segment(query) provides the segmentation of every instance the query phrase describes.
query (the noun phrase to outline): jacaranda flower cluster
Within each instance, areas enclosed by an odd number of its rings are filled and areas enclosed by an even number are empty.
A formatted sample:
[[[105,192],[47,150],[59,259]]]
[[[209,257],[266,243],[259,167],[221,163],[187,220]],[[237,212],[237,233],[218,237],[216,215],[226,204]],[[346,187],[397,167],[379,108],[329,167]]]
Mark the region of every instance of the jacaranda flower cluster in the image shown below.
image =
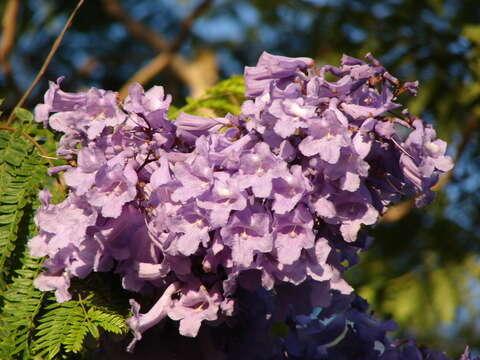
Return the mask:
[[[71,192],[61,204],[51,205],[48,190],[41,191],[42,206],[35,217],[40,233],[28,242],[32,256],[46,256],[45,270],[34,282],[40,290],[55,290],[58,302],[70,300],[69,286],[72,277],[84,278],[93,271],[114,271],[121,276],[123,288],[158,298],[154,306],[145,313],[134,299],[130,300],[133,316],[127,321],[135,336],[130,351],[145,331],[166,318],[179,322],[179,334],[195,337],[203,323],[215,325],[219,329],[243,318],[250,334],[263,331],[273,322],[289,324],[290,330],[287,339],[265,340],[260,334],[256,339],[272,351],[263,357],[253,353],[248,359],[292,358],[305,359],[343,358],[350,351],[364,351],[368,359],[431,359],[433,352],[421,352],[411,341],[406,344],[390,343],[385,334],[396,327],[392,322],[380,323],[367,315],[365,302],[351,293],[353,289],[343,278],[344,271],[358,261],[357,255],[372,243],[364,228],[376,223],[389,206],[409,196],[421,207],[433,199],[432,187],[440,174],[453,168],[451,158],[445,155],[446,143],[438,139],[432,127],[408,112],[397,100],[402,93],[416,94],[418,82],[400,83],[369,53],[367,62],[344,55],[339,66],[316,67],[312,59],[274,56],[264,52],[256,66],[245,68],[246,98],[240,115],[220,118],[206,118],[183,113],[173,122],[166,117],[172,99],[158,85],[145,92],[139,84],[133,84],[123,104],[114,92],[95,89],[79,93],[66,93],[60,89],[61,80],[51,83],[44,102],[35,108],[35,120],[63,133],[57,153],[71,164],[50,169],[52,173],[61,171]],[[237,345],[253,341],[237,338]],[[223,349],[232,340],[224,338]],[[252,304],[246,314],[243,305]]]

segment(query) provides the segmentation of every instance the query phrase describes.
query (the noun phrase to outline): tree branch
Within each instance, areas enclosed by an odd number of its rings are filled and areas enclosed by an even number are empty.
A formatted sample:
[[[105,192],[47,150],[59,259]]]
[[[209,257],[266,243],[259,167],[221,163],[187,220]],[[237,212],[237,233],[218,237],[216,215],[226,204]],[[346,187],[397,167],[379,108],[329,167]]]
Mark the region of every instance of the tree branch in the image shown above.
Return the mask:
[[[182,81],[190,87],[190,96],[193,98],[197,98],[204,94],[206,91],[218,81],[218,68],[216,60],[216,54],[210,49],[203,49],[196,54],[195,60],[187,61],[177,53],[172,60],[170,66],[177,74]]]
[[[6,6],[5,11],[3,16],[2,25],[3,30],[2,33],[2,37],[0,47],[0,61],[2,64],[7,61],[11,52],[13,48],[15,38],[16,28],[16,22],[19,9],[19,0],[9,0]]]
[[[170,62],[172,58],[173,54],[167,51],[158,55],[149,62],[135,73],[122,87],[119,91],[119,97],[123,100],[128,94],[128,88],[132,83],[137,82],[141,84],[145,84],[163,70]]]
[[[19,0],[9,0],[5,8],[5,9],[2,21],[2,37],[0,45],[0,62],[5,78],[7,87],[13,90],[16,96],[20,96],[20,92],[14,78],[10,61],[10,55],[14,47],[16,31],[17,18],[20,6]]]
[[[108,14],[119,22],[122,23],[132,36],[145,43],[158,52],[165,51],[168,49],[168,42],[159,34],[145,25],[131,18],[125,11],[118,0],[102,0],[103,7]]]
[[[122,87],[119,92],[120,99],[124,99],[128,93],[128,88],[132,83],[137,82],[143,85],[149,82],[154,77],[173,62],[177,62],[176,66],[174,66],[174,70],[178,73],[180,67],[177,65],[182,64],[187,62],[177,53],[183,43],[187,38],[194,22],[202,13],[208,9],[212,2],[212,0],[203,0],[192,12],[192,13],[181,22],[179,31],[175,39],[170,43],[166,44],[166,47],[163,52],[155,57],[142,68],[137,71]],[[133,35],[143,39],[145,35],[140,35],[136,32],[132,32]],[[102,0],[105,2],[113,2],[118,4],[117,0]],[[131,27],[135,21],[130,19],[128,23]],[[144,25],[138,26],[137,22],[137,29],[143,28],[145,29]],[[163,39],[160,34],[156,34],[157,37]],[[124,23],[128,30],[126,21]],[[152,31],[149,28],[147,33]],[[180,75],[183,80],[185,77]]]
[[[179,49],[190,33],[192,25],[197,18],[211,6],[212,0],[204,0],[193,10],[191,14],[182,21],[180,25],[180,29],[176,38],[172,43],[169,48],[170,52],[175,52]]]
[[[10,114],[7,121],[7,125],[11,124],[15,118],[15,110],[22,106],[42,77],[54,56],[60,45],[68,29],[71,25],[78,11],[83,4],[85,0],[79,0],[79,1],[65,24],[61,32],[55,41],[47,57],[37,75],[30,86],[24,94]]]

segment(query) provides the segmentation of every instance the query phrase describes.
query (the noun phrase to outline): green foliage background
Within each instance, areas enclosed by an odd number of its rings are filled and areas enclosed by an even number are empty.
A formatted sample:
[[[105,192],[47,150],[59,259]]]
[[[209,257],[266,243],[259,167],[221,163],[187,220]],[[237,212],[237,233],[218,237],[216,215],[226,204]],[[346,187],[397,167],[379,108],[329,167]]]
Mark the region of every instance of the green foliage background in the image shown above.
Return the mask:
[[[338,64],[342,52],[359,58],[372,51],[395,76],[405,80],[420,80],[421,88],[418,96],[409,101],[411,111],[436,124],[440,136],[451,143],[450,154],[457,159],[457,166],[431,207],[419,210],[409,208],[393,221],[384,221],[371,232],[377,241],[348,276],[358,292],[367,298],[378,316],[395,318],[401,326],[400,335],[412,334],[419,340],[455,356],[467,343],[480,350],[479,256],[480,204],[480,148],[478,122],[480,115],[480,7],[477,0],[334,0],[316,0],[238,1],[216,0],[194,25],[180,52],[186,59],[196,60],[204,50],[213,53],[217,60],[216,74],[223,79],[241,73],[244,65],[253,65],[263,50],[287,56],[311,56],[319,63]],[[32,280],[41,268],[41,261],[29,258],[24,243],[35,234],[33,215],[38,203],[36,194],[45,184],[53,190],[58,201],[64,194],[63,187],[45,176],[48,161],[25,135],[34,138],[50,156],[55,155],[55,135],[32,124],[28,110],[16,113],[19,118],[9,130],[0,121],[0,292],[2,311],[0,315],[0,359],[20,358],[27,359],[38,353],[44,358],[81,358],[98,347],[105,332],[127,334],[123,320],[127,315],[128,296],[117,288],[105,288],[103,301],[91,289],[114,280],[89,278],[90,289],[76,284],[74,301],[60,305],[55,304],[51,293],[40,293],[32,287]],[[64,74],[66,89],[72,91],[92,86],[117,90],[139,69],[159,52],[135,38],[105,10],[104,1],[87,1],[44,77],[52,80]],[[11,55],[14,83],[0,73],[0,96],[6,99],[3,106],[8,114],[37,71],[73,4],[65,1],[36,0],[23,2],[18,19],[15,47]],[[240,77],[223,83],[199,99],[183,100],[191,89],[179,73],[168,67],[145,85],[162,84],[176,101],[170,115],[174,119],[181,108],[192,113],[213,116],[238,111],[244,93]],[[129,15],[167,39],[173,39],[181,21],[199,1],[192,0],[122,0],[121,4]],[[41,100],[47,85],[44,80],[24,105],[29,110]],[[60,330],[66,320],[71,321],[65,329],[73,329],[65,337],[48,329]],[[0,0],[0,15],[8,3]]]

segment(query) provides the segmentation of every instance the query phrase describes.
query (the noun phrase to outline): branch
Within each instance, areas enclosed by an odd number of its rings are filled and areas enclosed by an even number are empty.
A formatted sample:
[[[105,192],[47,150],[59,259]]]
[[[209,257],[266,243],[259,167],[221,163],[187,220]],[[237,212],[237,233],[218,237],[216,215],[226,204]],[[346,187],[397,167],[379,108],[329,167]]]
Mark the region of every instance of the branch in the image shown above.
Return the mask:
[[[210,49],[201,49],[193,61],[187,61],[178,54],[172,59],[170,66],[177,74],[181,80],[189,86],[190,90],[190,97],[197,98],[204,94],[204,93],[218,81],[218,68],[215,53]]]
[[[171,60],[173,55],[169,52],[165,52],[158,55],[143,67],[136,72],[122,87],[119,91],[119,98],[123,100],[128,94],[128,88],[132,83],[137,82],[141,84],[145,84],[159,73],[169,64]]]
[[[175,52],[179,49],[190,33],[191,28],[194,22],[202,13],[208,9],[212,2],[212,0],[204,0],[193,10],[191,14],[182,21],[180,25],[180,29],[176,38],[171,45],[169,49],[171,52]]]
[[[144,85],[174,61],[186,61],[182,58],[180,58],[177,52],[190,33],[191,27],[196,19],[205,11],[206,11],[212,2],[212,0],[203,0],[192,12],[192,13],[181,22],[179,31],[175,39],[172,43],[168,44],[165,50],[154,58],[143,67],[136,72],[122,87],[119,92],[120,99],[124,99],[128,93],[128,88],[132,83],[137,82]],[[175,70],[178,72],[178,65]],[[113,0],[103,0],[108,2]]]
[[[22,106],[42,77],[54,56],[60,45],[68,29],[71,25],[78,11],[83,4],[85,0],[79,0],[79,1],[64,26],[61,32],[55,41],[46,59],[34,80],[17,104],[10,114],[7,121],[7,125],[11,124],[15,118],[15,110]]]
[[[0,62],[5,78],[7,87],[13,90],[16,96],[21,95],[14,78],[10,61],[10,55],[14,47],[17,19],[20,5],[18,0],[9,0],[6,6],[2,21],[2,37],[0,47]]]
[[[13,48],[15,38],[16,28],[16,22],[19,9],[19,0],[9,0],[6,6],[2,22],[3,31],[2,32],[2,38],[0,46],[0,63],[4,63],[8,61],[9,56]]]
[[[410,212],[415,206],[415,200],[409,199],[391,207],[381,218],[380,221],[393,222],[400,220]],[[471,138],[472,134],[474,134],[478,123],[476,117],[472,115],[467,121],[467,123],[462,134],[462,139],[457,149],[454,159],[454,163],[458,162]],[[431,189],[435,191],[439,191],[445,187],[452,178],[454,169],[452,169],[441,177],[437,183]]]
[[[122,23],[132,36],[148,45],[158,52],[165,51],[168,49],[168,42],[159,34],[143,24],[131,18],[125,11],[118,0],[102,0],[103,7],[108,14],[119,22]]]

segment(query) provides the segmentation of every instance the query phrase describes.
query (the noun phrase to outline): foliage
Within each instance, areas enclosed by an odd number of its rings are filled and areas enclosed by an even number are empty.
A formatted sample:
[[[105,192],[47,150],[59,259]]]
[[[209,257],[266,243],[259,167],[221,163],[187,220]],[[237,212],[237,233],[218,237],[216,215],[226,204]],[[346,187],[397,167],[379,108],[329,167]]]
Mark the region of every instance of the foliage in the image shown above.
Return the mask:
[[[22,235],[21,241],[25,241],[28,234],[23,233],[19,224],[30,216],[33,210],[32,201],[36,198],[39,188],[46,180],[46,160],[37,154],[33,144],[22,135],[24,130],[22,126],[15,129],[0,131],[0,177],[2,181],[0,192],[0,289],[4,289],[9,279],[12,270],[8,265],[8,261],[15,262],[12,258],[17,242],[18,234]]]
[[[123,334],[127,332],[127,327],[123,317],[119,314],[114,313],[107,309],[95,306],[91,300],[95,297],[92,295],[84,299],[73,300],[58,304],[54,303],[45,307],[45,314],[38,319],[39,324],[35,330],[36,340],[33,347],[36,354],[46,359],[54,359],[57,354],[61,352],[62,348],[67,352],[80,353],[84,348],[84,342],[87,335],[91,335],[95,339],[99,339],[100,335],[100,329],[117,334]]]
[[[22,261],[22,265],[20,269],[16,270],[16,275],[6,291],[2,294],[2,298],[4,305],[0,314],[1,339],[0,342],[0,359],[30,359],[32,353],[33,335],[35,327],[35,321],[42,306],[46,295],[33,287],[33,280],[38,274],[41,268],[42,260],[34,259],[30,258],[26,252]]]
[[[37,204],[35,200],[40,187],[46,181],[46,161],[36,151],[35,146],[23,136],[26,127],[21,125],[16,128],[7,130],[3,128],[0,132],[0,176],[2,183],[0,198],[0,209],[2,221],[0,232],[1,251],[0,256],[0,280],[1,298],[3,305],[0,317],[2,334],[0,349],[0,358],[10,358],[15,355],[19,358],[28,358],[32,339],[33,323],[40,309],[45,295],[33,287],[33,280],[40,271],[42,260],[30,258],[25,247],[26,241],[34,233],[33,218],[34,210]]]

